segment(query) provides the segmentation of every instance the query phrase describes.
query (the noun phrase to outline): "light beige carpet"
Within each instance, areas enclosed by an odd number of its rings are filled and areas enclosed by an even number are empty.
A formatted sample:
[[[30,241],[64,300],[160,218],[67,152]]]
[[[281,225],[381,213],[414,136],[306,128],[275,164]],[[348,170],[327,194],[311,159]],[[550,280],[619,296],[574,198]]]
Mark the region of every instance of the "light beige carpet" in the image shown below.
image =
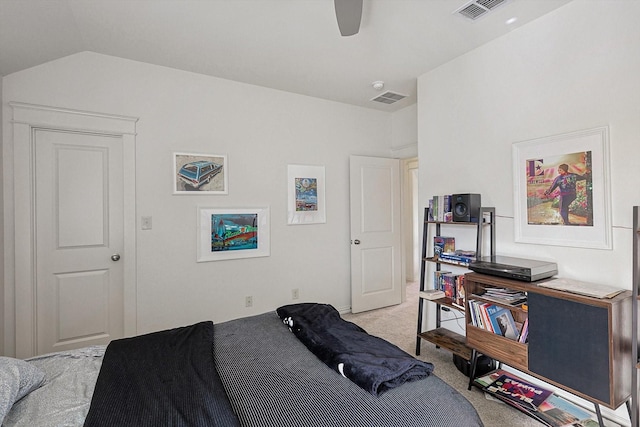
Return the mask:
[[[436,349],[435,345],[422,340],[421,353],[417,358],[433,363],[435,367],[434,373],[465,396],[477,410],[486,427],[539,427],[543,424],[502,402],[487,399],[482,391],[476,387],[467,391],[468,377],[458,371],[452,361],[452,355],[449,351],[442,349]],[[410,354],[415,356],[416,335],[417,329],[418,291],[417,282],[407,286],[407,297],[405,302],[399,305],[389,307],[356,314],[346,313],[342,317],[359,325],[369,333],[386,339]]]

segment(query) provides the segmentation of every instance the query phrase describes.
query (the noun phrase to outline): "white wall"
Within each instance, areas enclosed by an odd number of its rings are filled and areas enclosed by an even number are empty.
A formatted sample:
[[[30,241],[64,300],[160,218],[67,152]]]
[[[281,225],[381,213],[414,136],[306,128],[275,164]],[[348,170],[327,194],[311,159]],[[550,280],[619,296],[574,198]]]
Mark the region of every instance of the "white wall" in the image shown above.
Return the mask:
[[[136,168],[137,217],[152,216],[153,230],[137,230],[137,326],[140,333],[186,324],[204,319],[219,321],[272,310],[291,301],[291,289],[300,288],[300,301],[328,302],[342,310],[350,308],[349,201],[349,155],[391,156],[391,114],[152,65],[85,52],[3,77],[4,153],[12,153],[8,102],[15,101],[137,117]],[[213,207],[271,207],[271,257],[196,263],[196,212],[199,205]],[[229,196],[198,196],[172,195],[173,152],[227,153],[229,165]],[[326,225],[287,226],[287,164],[325,165],[326,169]],[[12,212],[11,194],[5,194],[4,213]],[[4,190],[12,188],[12,178],[6,172]],[[244,298],[253,295],[253,308],[245,308]],[[11,323],[11,313],[7,313],[6,320]]]
[[[622,1],[585,1],[577,0],[535,21],[421,76],[418,81],[418,145],[420,164],[420,199],[423,207],[431,195],[453,193],[481,193],[484,206],[495,206],[497,217],[497,253],[527,258],[554,259],[558,262],[560,276],[632,289],[632,206],[640,204],[640,195],[637,184],[640,180],[640,95],[640,30],[636,17],[640,12],[640,2]],[[514,209],[511,146],[516,142],[603,126],[608,124],[610,132],[610,171],[613,241],[613,250],[600,250],[518,243],[514,242]],[[629,418],[622,407],[616,413],[624,421]]]
[[[417,104],[413,104],[397,111],[392,114],[392,142],[393,156],[396,158],[404,158],[415,157],[418,155],[417,146],[418,137],[417,136]]]
[[[640,2],[616,1],[575,1],[497,40],[458,58],[419,78],[418,113],[421,201],[423,207],[431,194],[480,192],[484,206],[495,206],[497,217],[497,253],[533,258],[556,259],[561,276],[631,288],[631,246],[632,206],[640,203],[640,195],[635,183],[639,182],[640,134],[640,27],[634,17],[640,10]],[[610,171],[613,235],[613,251],[514,243],[514,211],[511,143],[608,125],[610,132]]]

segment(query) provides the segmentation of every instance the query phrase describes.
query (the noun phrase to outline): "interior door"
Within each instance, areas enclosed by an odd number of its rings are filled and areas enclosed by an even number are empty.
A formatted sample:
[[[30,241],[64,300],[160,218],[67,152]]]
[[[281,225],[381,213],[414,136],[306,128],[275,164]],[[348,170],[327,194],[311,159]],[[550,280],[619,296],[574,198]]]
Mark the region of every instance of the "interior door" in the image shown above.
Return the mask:
[[[402,303],[402,248],[400,162],[396,159],[371,157],[351,156],[350,163],[351,270],[352,310],[355,313]]]
[[[124,335],[124,304],[123,251],[123,142],[121,137],[69,131],[35,130],[35,139],[36,281],[35,289],[36,323],[36,354],[107,343]]]

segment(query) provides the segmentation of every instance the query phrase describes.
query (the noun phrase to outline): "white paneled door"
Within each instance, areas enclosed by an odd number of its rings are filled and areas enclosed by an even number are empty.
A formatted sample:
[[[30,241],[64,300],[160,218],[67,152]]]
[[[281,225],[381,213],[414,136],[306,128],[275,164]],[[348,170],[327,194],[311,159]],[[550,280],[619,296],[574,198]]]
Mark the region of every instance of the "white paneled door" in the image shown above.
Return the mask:
[[[34,133],[35,161],[35,213],[36,227],[35,262],[36,272],[35,297],[37,354],[105,343],[124,335],[123,222],[123,137],[79,132],[36,129]]]
[[[402,303],[402,266],[401,245],[402,241],[401,218],[401,199],[400,166],[399,160],[373,157],[351,156],[350,161],[351,270],[352,312],[360,312]]]

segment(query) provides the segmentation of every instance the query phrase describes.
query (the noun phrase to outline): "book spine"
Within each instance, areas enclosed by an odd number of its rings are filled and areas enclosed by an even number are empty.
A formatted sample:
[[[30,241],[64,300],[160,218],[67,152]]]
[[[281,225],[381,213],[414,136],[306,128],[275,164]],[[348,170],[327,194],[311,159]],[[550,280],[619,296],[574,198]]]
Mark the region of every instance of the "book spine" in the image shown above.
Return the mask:
[[[440,259],[445,261],[467,265],[475,260],[475,258],[463,256],[447,254],[448,253],[441,253],[439,256]]]
[[[449,298],[454,299],[455,295],[454,296],[455,290],[455,276],[451,274],[446,274],[442,276],[444,284],[444,288],[445,296]]]
[[[476,302],[471,300],[468,303],[468,308],[469,308],[471,324],[476,327],[478,326],[476,310]]]
[[[438,205],[438,196],[436,195],[434,195],[432,199],[433,205],[433,217],[434,221],[437,221],[438,219],[439,206]]]
[[[485,329],[491,332],[495,332],[492,326],[491,320],[489,317],[487,309],[491,306],[491,304],[485,303],[480,305],[480,309],[482,317],[484,330]]]
[[[522,343],[526,343],[527,342],[528,332],[528,317],[527,317],[522,327],[520,334],[518,338],[518,342]]]
[[[457,275],[456,278],[456,297],[455,304],[464,308],[465,295],[464,284],[465,276],[463,275]]]
[[[443,217],[443,221],[447,222],[451,222],[452,220],[452,210],[451,195],[444,195],[443,198],[444,209],[443,210],[444,212]]]

